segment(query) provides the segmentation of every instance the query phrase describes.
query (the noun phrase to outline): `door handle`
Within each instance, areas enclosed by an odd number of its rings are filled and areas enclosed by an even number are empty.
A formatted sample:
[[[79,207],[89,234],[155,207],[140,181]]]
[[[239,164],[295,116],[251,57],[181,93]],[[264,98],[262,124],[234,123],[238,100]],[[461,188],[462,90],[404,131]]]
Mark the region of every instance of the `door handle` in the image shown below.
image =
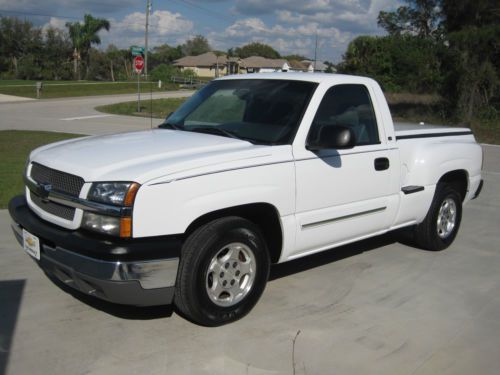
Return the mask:
[[[390,164],[389,159],[385,157],[380,157],[382,158],[376,158],[374,161],[374,166],[375,170],[379,171],[386,170],[389,168]]]

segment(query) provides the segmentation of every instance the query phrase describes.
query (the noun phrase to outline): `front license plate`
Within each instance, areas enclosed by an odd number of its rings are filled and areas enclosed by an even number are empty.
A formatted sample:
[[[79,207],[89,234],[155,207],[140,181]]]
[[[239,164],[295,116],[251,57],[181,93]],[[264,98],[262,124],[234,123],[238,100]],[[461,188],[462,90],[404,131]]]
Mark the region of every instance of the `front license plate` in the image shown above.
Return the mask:
[[[26,252],[33,257],[38,260],[40,260],[40,242],[38,237],[30,233],[24,229],[23,230],[23,246]]]

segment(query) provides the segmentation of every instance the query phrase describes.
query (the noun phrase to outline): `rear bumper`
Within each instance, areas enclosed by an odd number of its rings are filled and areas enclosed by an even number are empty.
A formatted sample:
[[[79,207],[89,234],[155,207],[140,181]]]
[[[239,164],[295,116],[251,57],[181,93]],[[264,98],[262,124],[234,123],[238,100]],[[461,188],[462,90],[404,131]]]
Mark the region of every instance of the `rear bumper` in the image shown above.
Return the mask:
[[[43,221],[28,208],[25,198],[21,196],[12,199],[9,205],[9,211],[13,220],[12,228],[19,243],[23,245],[23,228],[40,238],[40,259],[38,263],[41,268],[67,285],[86,294],[115,303],[141,306],[164,305],[172,302],[182,240],[177,236],[167,236],[144,239],[114,240],[103,237],[95,237],[82,231],[71,231],[60,228]]]

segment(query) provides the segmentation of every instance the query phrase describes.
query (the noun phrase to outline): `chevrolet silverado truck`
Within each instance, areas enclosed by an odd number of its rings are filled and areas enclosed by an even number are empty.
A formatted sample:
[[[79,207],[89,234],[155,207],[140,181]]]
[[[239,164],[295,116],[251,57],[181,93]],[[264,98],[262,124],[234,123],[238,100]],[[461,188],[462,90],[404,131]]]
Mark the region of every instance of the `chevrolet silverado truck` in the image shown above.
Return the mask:
[[[38,148],[29,155],[24,176],[25,194],[12,199],[9,205],[14,233],[23,247],[50,276],[86,294],[116,303],[140,306],[174,304],[181,315],[198,324],[215,327],[238,319],[250,311],[264,291],[271,265],[295,259],[408,226],[418,247],[430,250],[443,250],[452,244],[460,225],[463,205],[481,193],[482,150],[469,129],[424,125],[394,124],[382,90],[373,79],[335,74],[270,73],[229,76],[214,80],[196,93],[155,129],[104,136],[95,136],[63,141]]]

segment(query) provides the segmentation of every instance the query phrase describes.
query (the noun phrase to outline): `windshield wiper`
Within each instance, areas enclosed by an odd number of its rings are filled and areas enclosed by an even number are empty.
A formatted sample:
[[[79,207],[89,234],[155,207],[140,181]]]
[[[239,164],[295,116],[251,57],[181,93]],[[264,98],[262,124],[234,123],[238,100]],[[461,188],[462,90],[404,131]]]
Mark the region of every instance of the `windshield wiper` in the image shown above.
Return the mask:
[[[158,128],[165,129],[171,129],[184,131],[185,130],[182,126],[167,122],[164,122],[158,126]]]
[[[196,127],[188,130],[191,130],[189,131],[204,133],[219,135],[220,135],[236,139],[242,139],[233,133],[225,129],[216,127]]]

